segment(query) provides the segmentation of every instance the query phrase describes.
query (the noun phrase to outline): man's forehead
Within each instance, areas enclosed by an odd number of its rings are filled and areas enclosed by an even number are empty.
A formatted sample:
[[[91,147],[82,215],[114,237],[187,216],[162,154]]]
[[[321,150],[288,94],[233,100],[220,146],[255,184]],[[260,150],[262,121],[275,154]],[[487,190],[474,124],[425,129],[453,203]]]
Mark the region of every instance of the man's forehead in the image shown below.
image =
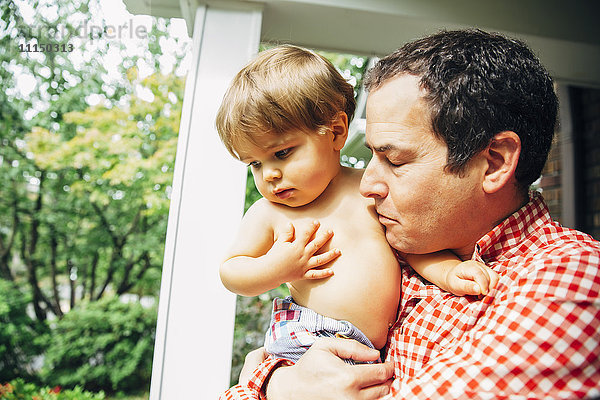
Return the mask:
[[[432,130],[428,121],[424,121],[420,124],[388,122],[375,122],[369,123],[367,119],[367,127],[365,135],[365,145],[373,151],[378,152],[413,152],[417,149],[427,148],[431,145],[436,144],[441,144],[446,145]]]
[[[366,116],[367,128],[375,126],[379,129],[396,129],[397,127],[391,126],[387,126],[395,124],[405,128],[419,128],[430,124],[430,110],[423,96],[423,92],[419,89],[415,80],[409,75],[406,79],[396,78],[392,81],[385,84],[369,95],[367,99]]]
[[[372,150],[381,152],[385,151],[398,150],[404,149],[410,146],[410,142],[402,137],[398,132],[381,132],[373,133],[372,131],[366,133],[365,138],[365,145]]]
[[[370,94],[367,100],[366,131],[366,146],[372,149],[380,148],[390,150],[411,148],[423,141],[428,141],[430,136],[434,136],[430,118],[430,111],[423,97],[424,91],[420,89],[418,77],[411,75],[401,75],[386,82]]]
[[[376,88],[369,92],[367,99],[367,106],[375,102],[380,108],[385,106],[396,107],[402,104],[407,104],[425,96],[426,92],[420,85],[420,78],[414,75],[407,74],[403,74],[389,79]]]

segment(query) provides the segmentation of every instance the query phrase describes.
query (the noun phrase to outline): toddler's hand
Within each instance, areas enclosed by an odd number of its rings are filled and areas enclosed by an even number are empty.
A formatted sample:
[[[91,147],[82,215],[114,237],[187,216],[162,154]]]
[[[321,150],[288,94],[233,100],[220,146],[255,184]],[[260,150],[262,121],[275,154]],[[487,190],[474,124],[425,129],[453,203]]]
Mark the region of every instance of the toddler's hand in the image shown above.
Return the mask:
[[[484,295],[488,294],[490,290],[496,286],[499,278],[497,273],[484,264],[473,260],[468,260],[458,264],[448,271],[446,279],[448,291],[458,296],[471,295]]]
[[[341,255],[340,250],[334,248],[317,255],[315,253],[323,247],[333,236],[333,232],[329,230],[323,232],[319,232],[320,223],[315,221],[305,229],[297,230],[291,222],[283,231],[278,233],[277,237],[272,247],[267,254],[275,260],[274,263],[288,282],[300,279],[322,279],[333,275],[333,270],[327,267],[323,268],[319,268],[329,263]]]

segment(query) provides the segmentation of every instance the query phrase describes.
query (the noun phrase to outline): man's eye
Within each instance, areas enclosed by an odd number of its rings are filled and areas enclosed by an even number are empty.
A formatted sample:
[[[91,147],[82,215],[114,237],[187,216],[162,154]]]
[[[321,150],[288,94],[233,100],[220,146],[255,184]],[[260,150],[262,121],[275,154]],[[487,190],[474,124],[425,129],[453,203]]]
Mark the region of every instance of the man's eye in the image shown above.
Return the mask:
[[[396,162],[389,159],[387,159],[387,161],[391,166],[396,167],[402,166],[405,163],[401,162]]]
[[[251,168],[255,168],[255,169],[260,167],[260,165],[261,165],[259,161],[254,161],[252,162],[251,162],[247,165],[251,167]]]
[[[291,153],[292,149],[293,148],[288,148],[276,152],[275,155],[276,158],[281,159],[285,159]]]

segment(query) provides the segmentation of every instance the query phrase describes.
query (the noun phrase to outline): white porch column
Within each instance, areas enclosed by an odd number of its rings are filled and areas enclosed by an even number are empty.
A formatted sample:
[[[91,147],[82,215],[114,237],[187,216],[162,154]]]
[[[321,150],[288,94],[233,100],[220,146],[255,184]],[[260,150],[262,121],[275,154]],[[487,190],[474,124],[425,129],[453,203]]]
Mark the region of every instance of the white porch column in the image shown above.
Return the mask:
[[[230,3],[226,10],[204,5],[197,9],[193,37],[193,63],[187,78],[175,166],[172,197],[169,216],[161,286],[150,400],[173,400],[195,398],[213,399],[228,387],[230,370],[235,308],[235,296],[224,289],[218,275],[219,262],[237,229],[243,210],[245,190],[246,169],[240,162],[233,160],[219,140],[214,124],[216,113],[227,86],[235,74],[258,50],[260,35],[262,11],[254,5]]]

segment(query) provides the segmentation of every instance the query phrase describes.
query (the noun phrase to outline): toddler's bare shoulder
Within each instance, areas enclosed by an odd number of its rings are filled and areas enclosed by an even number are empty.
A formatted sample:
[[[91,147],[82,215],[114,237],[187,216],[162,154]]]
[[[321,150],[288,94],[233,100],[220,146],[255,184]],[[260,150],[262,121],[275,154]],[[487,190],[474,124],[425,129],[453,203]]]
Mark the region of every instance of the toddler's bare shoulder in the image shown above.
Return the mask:
[[[245,214],[244,217],[245,220],[250,220],[263,223],[271,223],[273,220],[280,212],[276,206],[276,205],[270,202],[264,198],[261,198],[251,205]]]

